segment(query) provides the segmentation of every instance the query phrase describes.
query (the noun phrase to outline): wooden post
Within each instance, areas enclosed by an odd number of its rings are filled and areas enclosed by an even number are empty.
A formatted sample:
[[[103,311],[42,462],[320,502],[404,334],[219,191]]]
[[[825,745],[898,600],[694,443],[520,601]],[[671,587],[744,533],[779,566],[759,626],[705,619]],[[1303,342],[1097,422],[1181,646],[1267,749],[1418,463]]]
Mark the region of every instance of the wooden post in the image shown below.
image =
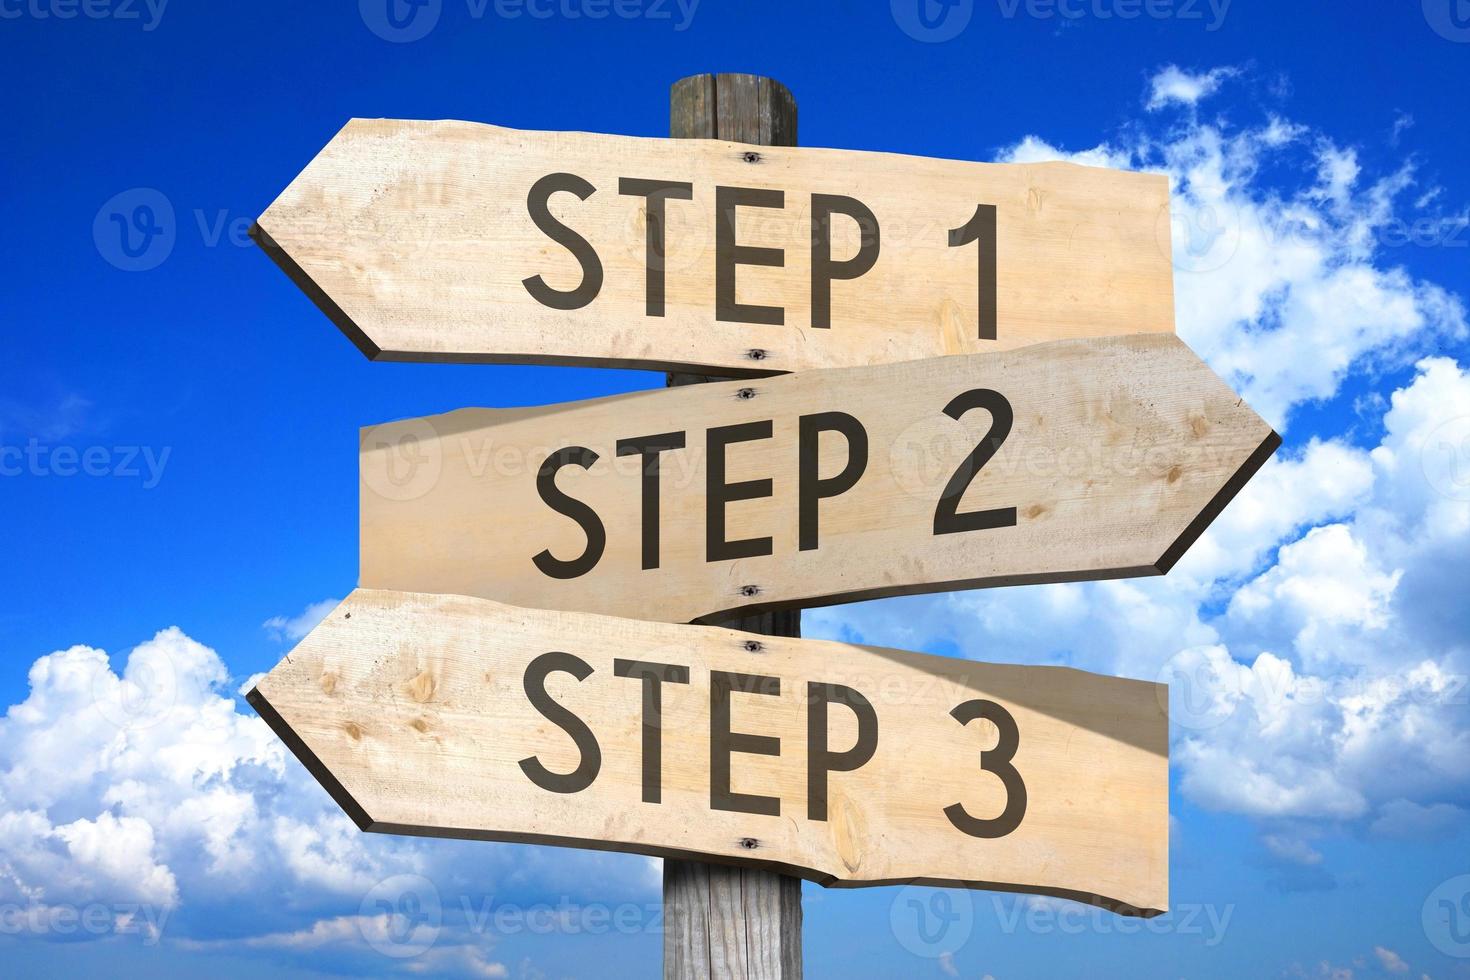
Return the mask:
[[[797,980],[802,976],[802,919],[800,879],[770,872],[691,861],[664,861],[664,975],[667,980],[703,980],[726,977]],[[797,139],[796,100],[786,88],[774,79],[744,74],[702,74],[679,79],[670,90],[670,135],[675,138],[704,138],[763,145],[795,146]],[[794,637],[800,635],[800,609],[736,617],[715,624],[749,632]],[[668,374],[669,387],[713,380],[703,375]]]

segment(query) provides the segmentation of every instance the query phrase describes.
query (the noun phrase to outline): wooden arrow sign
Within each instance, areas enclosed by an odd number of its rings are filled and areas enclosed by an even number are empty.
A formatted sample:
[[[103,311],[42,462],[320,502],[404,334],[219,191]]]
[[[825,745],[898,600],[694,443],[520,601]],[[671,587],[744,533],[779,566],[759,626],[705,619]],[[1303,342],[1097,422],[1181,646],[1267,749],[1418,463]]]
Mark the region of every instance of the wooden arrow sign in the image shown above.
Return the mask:
[[[512,130],[472,123],[351,120],[259,219],[254,237],[366,355],[383,360],[549,362],[697,370],[738,376],[889,362],[1014,347],[1051,339],[1174,331],[1167,178],[1060,163],[1005,165],[958,162],[867,152]]]
[[[1004,666],[850,645],[511,607],[474,598],[357,590],[249,693],[249,701],[363,830],[564,845],[754,864],[831,885],[858,886],[912,881],[1058,895],[1132,914],[1152,915],[1167,910],[1167,687],[1053,667]]]
[[[585,611],[678,623],[706,619],[734,610],[804,606],[960,588],[1165,573],[1279,443],[1278,436],[1172,334],[1122,338],[1055,342],[1019,350],[671,389],[539,408],[461,411],[364,429],[361,450],[362,587],[473,595],[520,605]]]

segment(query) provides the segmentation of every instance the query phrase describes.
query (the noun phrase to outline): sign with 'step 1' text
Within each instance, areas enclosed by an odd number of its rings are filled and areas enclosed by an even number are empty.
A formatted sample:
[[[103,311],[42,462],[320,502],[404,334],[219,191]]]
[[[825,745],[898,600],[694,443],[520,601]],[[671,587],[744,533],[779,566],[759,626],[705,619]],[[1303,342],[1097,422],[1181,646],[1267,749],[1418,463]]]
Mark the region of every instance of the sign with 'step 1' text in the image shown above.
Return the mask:
[[[350,121],[260,217],[253,236],[368,357],[390,360],[568,363],[695,370],[720,375],[756,375],[1005,349],[1056,339],[1174,331],[1167,178],[1063,163],[983,164],[869,152],[514,130],[473,123],[358,120]]]

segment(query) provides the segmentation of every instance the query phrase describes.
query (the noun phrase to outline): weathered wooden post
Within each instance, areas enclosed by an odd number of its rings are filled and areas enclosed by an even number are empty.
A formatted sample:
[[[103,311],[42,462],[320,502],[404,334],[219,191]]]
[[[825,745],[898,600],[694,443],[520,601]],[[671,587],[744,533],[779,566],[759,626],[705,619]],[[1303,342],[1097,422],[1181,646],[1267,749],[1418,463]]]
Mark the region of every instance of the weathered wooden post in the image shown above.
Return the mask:
[[[719,977],[777,978],[791,980],[802,977],[802,919],[800,879],[771,872],[692,861],[666,860],[664,864],[664,976],[670,980]],[[797,106],[789,90],[774,79],[745,74],[699,74],[675,81],[670,93],[670,136],[676,138],[715,139],[760,145],[796,146],[797,142]],[[800,609],[733,617],[718,624],[757,634],[800,636]],[[669,387],[712,380],[704,375],[670,373]]]

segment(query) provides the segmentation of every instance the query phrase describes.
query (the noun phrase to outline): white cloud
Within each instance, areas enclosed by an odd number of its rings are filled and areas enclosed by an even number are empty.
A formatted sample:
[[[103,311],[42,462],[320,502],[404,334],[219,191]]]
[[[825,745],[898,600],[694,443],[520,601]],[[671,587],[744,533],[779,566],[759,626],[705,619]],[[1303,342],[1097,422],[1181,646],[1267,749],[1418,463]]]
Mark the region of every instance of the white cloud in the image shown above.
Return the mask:
[[[1160,248],[1169,248],[1176,267],[1176,303],[1180,335],[1281,431],[1301,404],[1333,398],[1348,374],[1380,364],[1397,365],[1431,349],[1437,339],[1466,336],[1464,302],[1443,288],[1410,276],[1389,251],[1416,223],[1439,215],[1404,212],[1399,203],[1416,186],[1411,162],[1375,178],[1365,175],[1357,153],[1304,126],[1273,115],[1257,126],[1235,128],[1223,122],[1191,122],[1156,134],[1136,129],[1123,141],[1070,153],[1031,135],[1000,154],[1000,160],[1020,162],[1061,159],[1080,163],[1161,171],[1171,180],[1171,235],[1160,235]],[[1192,105],[1237,72],[1226,68],[1195,76],[1171,66],[1153,78],[1150,108],[1172,102]],[[1314,175],[1304,186],[1285,190],[1261,180],[1262,172],[1274,168]]]
[[[271,636],[280,641],[296,642],[301,640],[333,610],[342,600],[329,598],[310,604],[298,614],[290,617],[274,616],[264,622],[262,626]]]
[[[1391,973],[1401,974],[1409,971],[1409,965],[1395,952],[1382,946],[1374,946],[1374,954],[1383,969]]]
[[[1276,565],[1233,594],[1227,614],[1234,620],[1246,623],[1263,642],[1289,637],[1300,661],[1309,666],[1330,668],[1336,662],[1372,660],[1391,619],[1391,601],[1403,571],[1385,572],[1347,524],[1332,524],[1311,529],[1304,537],[1281,548]]]
[[[1273,855],[1279,859],[1304,866],[1314,866],[1322,863],[1323,855],[1300,837],[1287,834],[1271,833],[1262,836],[1262,842]]]
[[[232,697],[236,687],[216,652],[170,627],[132,650],[115,673],[106,652],[82,645],[37,658],[29,671],[29,695],[0,717],[0,901],[29,909],[25,921],[47,922],[48,909],[105,905],[116,911],[113,933],[137,932],[153,943],[166,923],[165,941],[211,948],[307,950],[315,940],[357,944],[372,958],[372,934],[351,927],[367,895],[395,875],[425,874],[443,895],[447,907],[481,901],[486,890],[514,888],[531,852],[496,844],[399,838],[360,833],[261,721]],[[645,858],[557,850],[534,858],[537,885],[552,893],[645,896],[658,888]],[[486,957],[484,938],[457,927],[409,965],[436,975],[504,976],[504,966]]]
[[[1192,107],[1216,92],[1224,81],[1238,74],[1236,69],[1226,67],[1213,69],[1201,74],[1191,73],[1174,65],[1169,65],[1157,73],[1150,81],[1150,96],[1145,107],[1150,111],[1156,111],[1170,104],[1179,104]]]

